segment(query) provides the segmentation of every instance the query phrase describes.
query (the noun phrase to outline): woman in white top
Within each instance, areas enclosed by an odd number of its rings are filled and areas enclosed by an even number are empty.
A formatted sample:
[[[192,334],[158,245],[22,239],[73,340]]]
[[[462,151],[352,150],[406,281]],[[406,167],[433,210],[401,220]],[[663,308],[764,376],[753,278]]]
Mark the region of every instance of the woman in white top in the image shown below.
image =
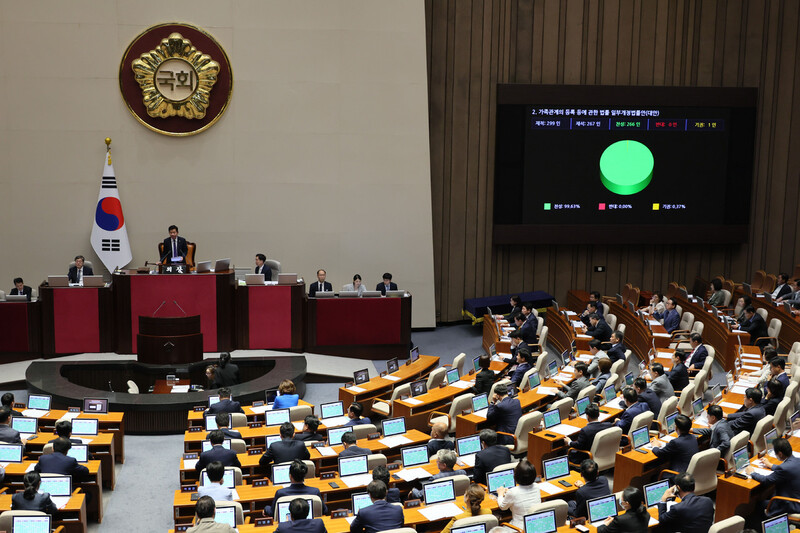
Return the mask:
[[[362,283],[362,277],[358,273],[353,276],[353,284],[348,284],[343,287],[343,291],[357,292],[359,297],[366,290]]]
[[[523,519],[532,505],[541,503],[540,491],[538,487],[535,483],[536,475],[535,467],[524,457],[517,465],[514,470],[514,476],[515,486],[509,489],[502,487],[498,488],[497,497],[498,506],[502,510],[511,509],[512,517],[510,524],[521,529],[523,528]]]

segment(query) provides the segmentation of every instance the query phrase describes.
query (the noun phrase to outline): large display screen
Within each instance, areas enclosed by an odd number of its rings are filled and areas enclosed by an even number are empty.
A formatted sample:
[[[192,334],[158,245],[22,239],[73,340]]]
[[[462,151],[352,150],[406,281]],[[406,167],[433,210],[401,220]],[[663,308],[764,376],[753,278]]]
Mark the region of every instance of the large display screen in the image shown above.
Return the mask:
[[[747,239],[753,170],[757,93],[755,89],[725,88],[572,86],[498,85],[495,160],[494,242],[498,244],[575,243],[742,242]]]

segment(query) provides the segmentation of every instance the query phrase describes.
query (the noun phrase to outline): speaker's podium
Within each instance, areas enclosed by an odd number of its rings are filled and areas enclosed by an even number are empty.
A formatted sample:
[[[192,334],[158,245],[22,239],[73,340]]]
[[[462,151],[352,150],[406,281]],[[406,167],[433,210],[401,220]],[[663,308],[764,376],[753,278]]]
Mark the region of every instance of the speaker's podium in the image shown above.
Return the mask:
[[[137,360],[142,363],[164,365],[190,363],[202,361],[203,357],[203,335],[201,331],[201,319],[200,315],[181,317],[161,317],[139,316],[139,332],[137,336]]]

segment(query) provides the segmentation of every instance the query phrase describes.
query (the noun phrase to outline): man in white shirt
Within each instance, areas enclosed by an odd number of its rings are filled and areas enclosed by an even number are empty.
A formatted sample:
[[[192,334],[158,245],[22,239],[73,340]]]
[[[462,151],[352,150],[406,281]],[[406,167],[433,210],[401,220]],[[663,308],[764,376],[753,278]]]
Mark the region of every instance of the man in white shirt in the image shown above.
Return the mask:
[[[266,281],[271,281],[272,277],[271,268],[265,264],[266,258],[264,254],[260,253],[255,255],[255,265],[256,263],[255,272],[257,274],[263,274]]]
[[[788,284],[789,276],[787,273],[779,273],[778,276],[775,290],[771,294],[773,300],[777,299],[786,295],[790,293],[792,289]]]
[[[198,494],[201,496],[210,496],[216,501],[233,501],[232,490],[222,485],[225,471],[225,468],[222,463],[218,461],[214,461],[207,466],[206,471],[208,476],[209,484],[198,487]]]

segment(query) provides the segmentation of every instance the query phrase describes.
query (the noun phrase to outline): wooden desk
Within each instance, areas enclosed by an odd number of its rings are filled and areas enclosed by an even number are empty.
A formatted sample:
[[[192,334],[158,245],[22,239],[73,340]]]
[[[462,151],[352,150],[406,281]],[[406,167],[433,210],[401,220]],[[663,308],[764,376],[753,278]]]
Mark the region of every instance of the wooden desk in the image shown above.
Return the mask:
[[[112,490],[114,489],[116,481],[115,474],[115,457],[114,434],[110,433],[100,433],[88,443],[89,452],[95,458],[100,460],[101,466],[103,486]],[[33,455],[41,455],[44,447],[52,439],[54,434],[39,432],[35,438],[26,442],[26,449]],[[88,439],[90,437],[80,437]]]
[[[236,286],[236,330],[237,348],[242,349],[280,349],[298,351],[303,351],[303,298],[306,289],[302,283],[295,285],[274,285]]]
[[[105,414],[86,413],[82,413],[76,418],[91,418],[98,419],[98,426],[101,433],[110,433],[114,435],[115,462],[125,463],[125,449],[124,445],[125,427],[125,413],[121,412],[109,412]],[[67,414],[67,410],[53,409],[39,419],[39,430],[54,430],[56,422],[62,417]]]
[[[198,411],[190,410],[187,415],[188,423],[188,427],[205,427],[205,411]],[[265,417],[265,413],[254,412],[251,405],[243,405],[242,408],[247,418],[248,422],[260,421],[264,421]],[[305,405],[311,407],[313,413],[315,406],[301,399],[298,401],[298,405]],[[324,424],[320,424],[320,429],[324,430],[325,428]],[[345,412],[347,408],[345,405]]]
[[[662,468],[658,466],[663,464],[663,460],[660,459],[648,449],[646,454],[632,450],[626,453],[617,452],[615,461],[614,474],[614,486],[613,491],[616,492],[623,490],[628,486],[632,486],[642,489],[643,485],[649,482],[651,477],[658,474]]]
[[[58,288],[41,285],[39,289],[40,297],[42,328],[42,354],[93,353],[114,351],[115,344],[113,324],[114,323],[112,293],[111,287],[62,287]]]
[[[429,431],[427,423],[429,415],[432,411],[449,412],[450,405],[455,397],[469,392],[469,388],[464,389],[452,386],[434,388],[422,395],[404,400],[394,400],[392,413],[394,417],[405,416],[406,427],[425,431]],[[462,376],[461,381],[474,381],[475,374]]]
[[[485,353],[491,355],[491,346],[494,345],[496,352],[510,353],[510,341],[501,341],[496,322],[487,313],[483,318],[483,336],[482,345]]]
[[[66,533],[86,533],[87,529],[86,494],[72,492],[73,493],[66,505],[58,511],[54,517],[53,526],[56,527],[63,526]],[[0,494],[0,512],[11,510],[12,494]]]

